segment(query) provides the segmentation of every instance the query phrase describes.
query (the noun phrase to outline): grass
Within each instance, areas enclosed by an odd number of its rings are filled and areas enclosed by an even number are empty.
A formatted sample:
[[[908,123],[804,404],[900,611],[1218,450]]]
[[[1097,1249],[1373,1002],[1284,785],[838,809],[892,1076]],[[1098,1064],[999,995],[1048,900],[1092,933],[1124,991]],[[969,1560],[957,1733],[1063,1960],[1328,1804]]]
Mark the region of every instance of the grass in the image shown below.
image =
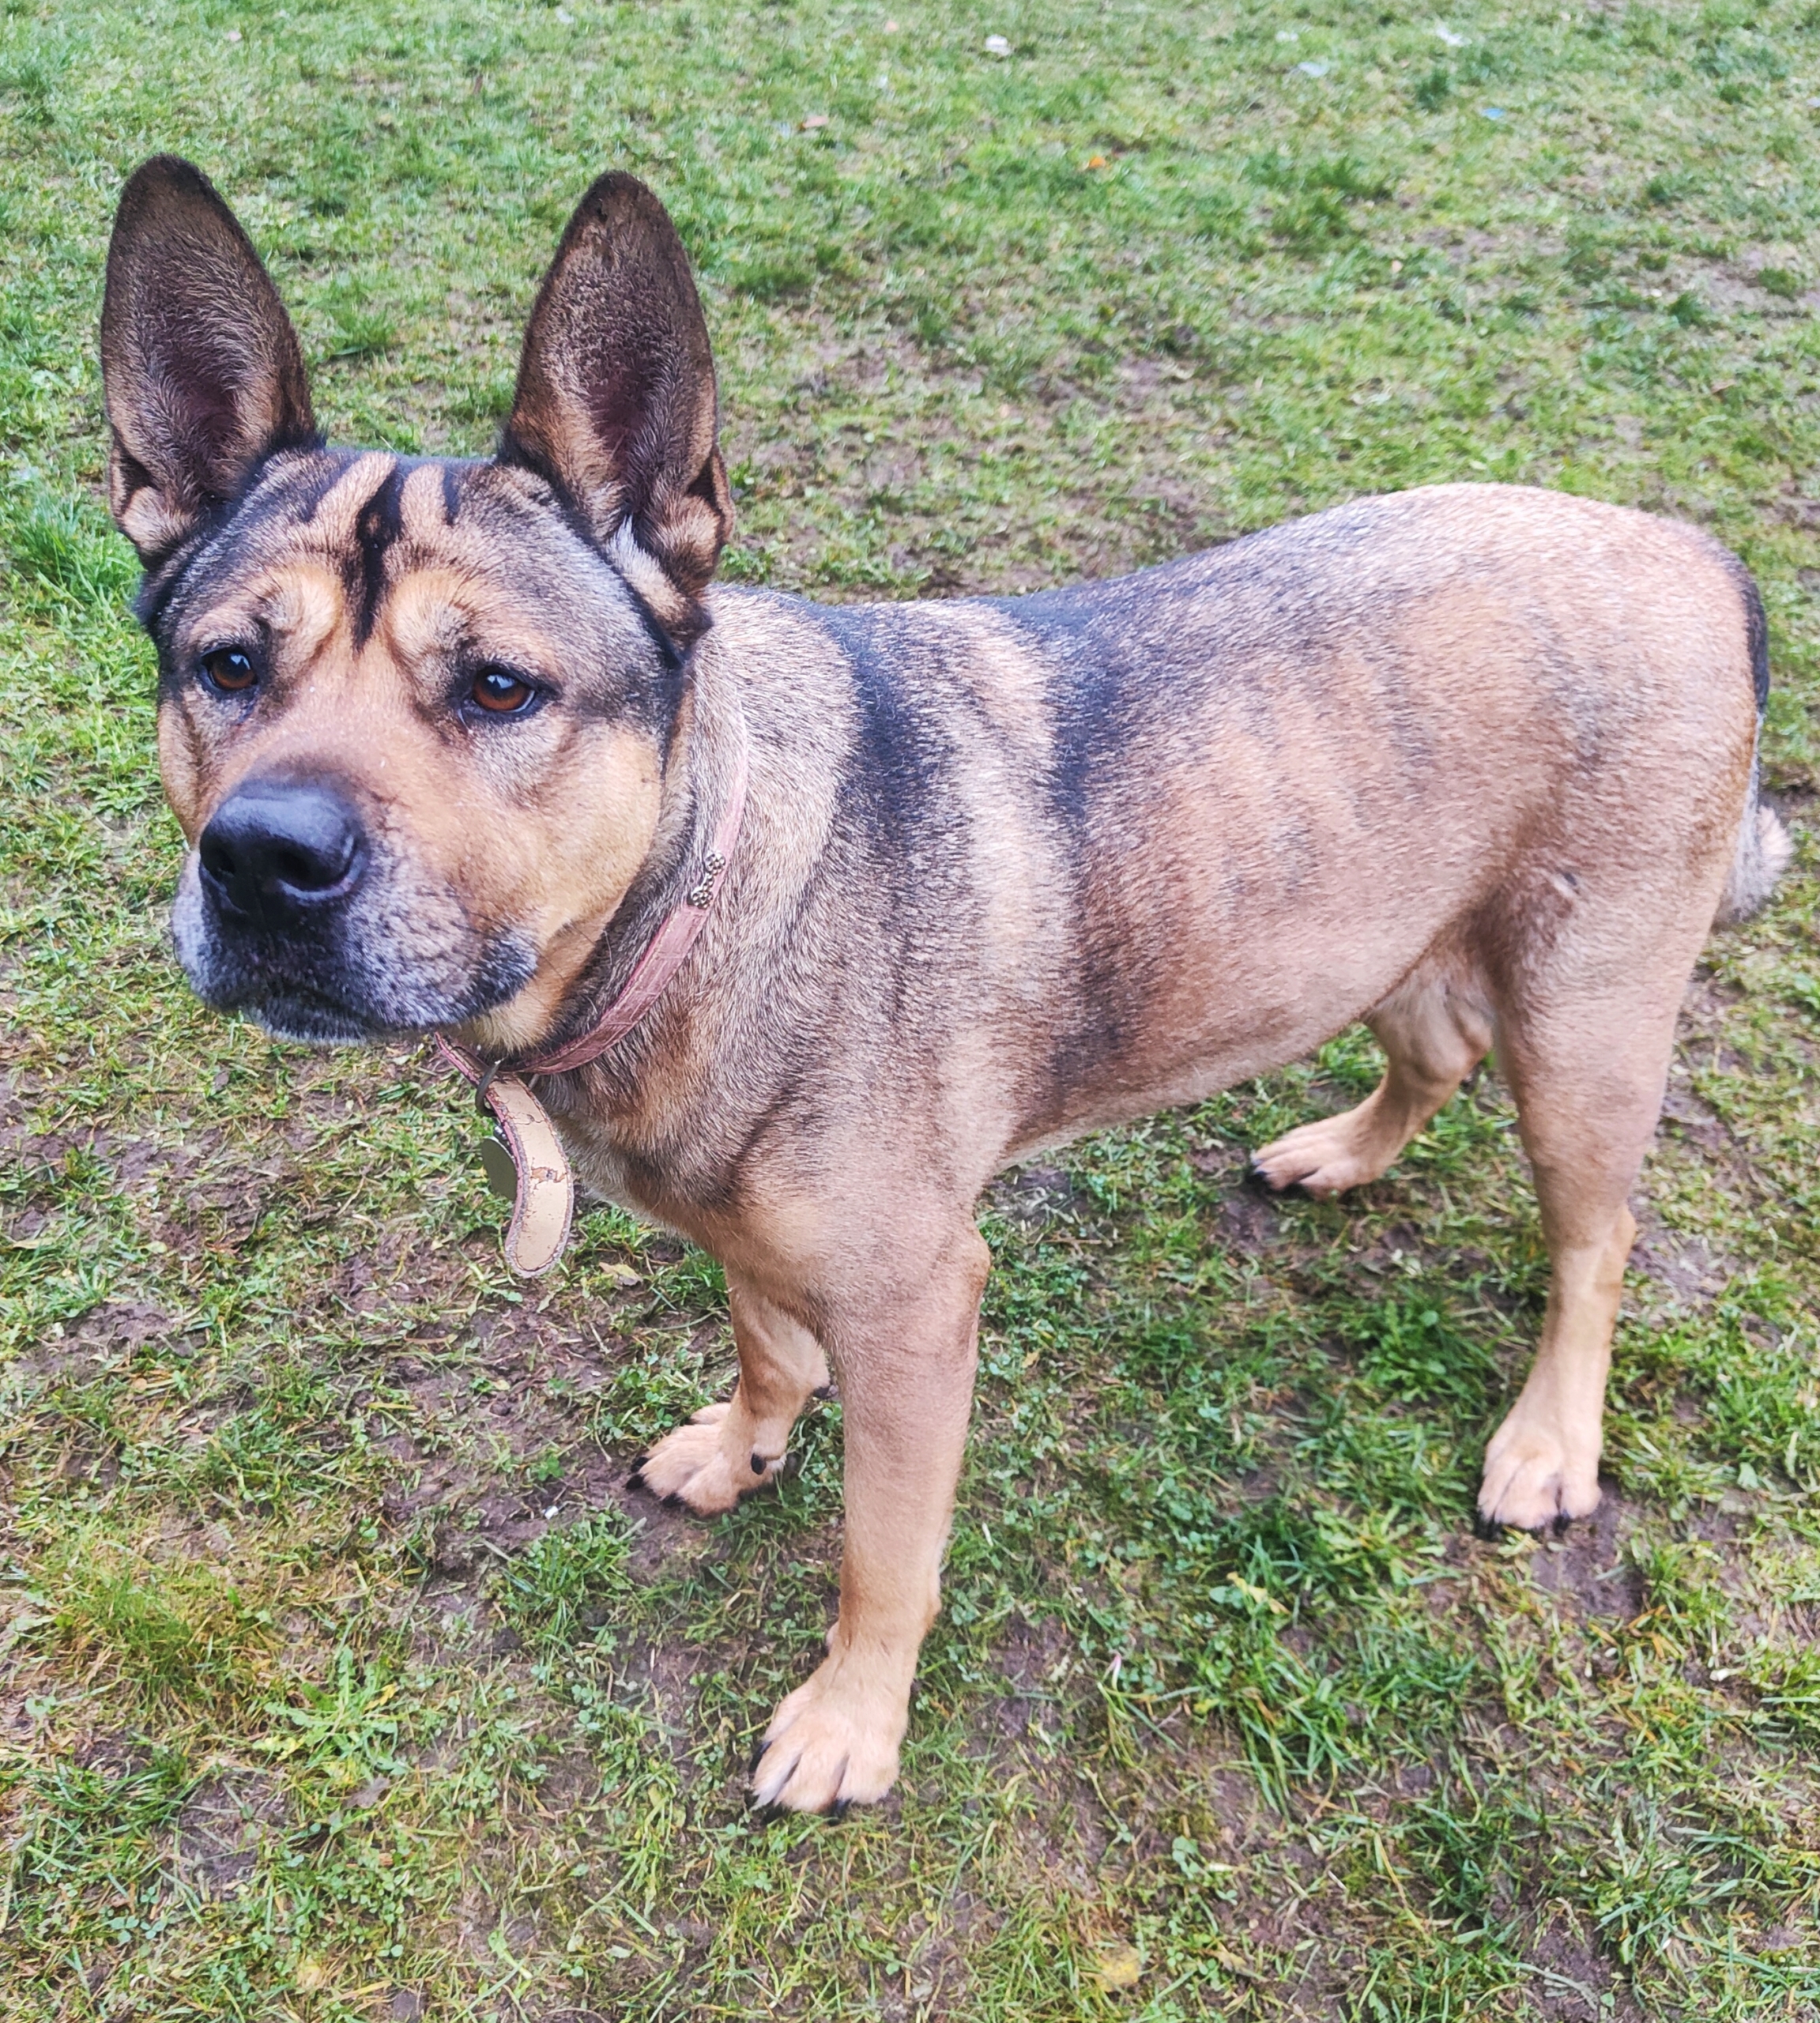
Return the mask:
[[[0,1168],[0,2017],[914,2017],[1809,2018],[1820,2010],[1820,1277],[1814,801],[1820,582],[1819,9],[1784,0],[1622,6],[1053,4],[762,5],[7,5],[0,21],[1,1057],[9,1158]],[[601,1211],[552,1287],[507,1279],[464,1104],[418,1052],[313,1055],[208,1015],[187,996],[163,940],[179,846],[154,779],[149,654],[126,615],[133,572],[104,514],[94,326],[111,202],[130,165],[159,148],[199,158],[236,202],[297,311],[333,435],[414,450],[483,448],[503,409],[529,293],[575,195],[612,163],[659,187],[698,260],[718,349],[741,529],[727,573],[837,598],[1022,587],[1139,564],[1358,492],[1464,476],[1562,485],[1702,521],[1747,556],[1764,585],[1778,674],[1765,756],[1802,852],[1771,913],[1714,945],[1692,991],[1615,1351],[1605,1508],[1565,1541],[1475,1543],[1467,1528],[1478,1462],[1537,1331],[1545,1267],[1507,1101],[1491,1077],[1458,1100],[1391,1177],[1344,1205],[1264,1204],[1238,1185],[1245,1147],[1370,1086],[1363,1037],[1193,1111],[1099,1139],[997,1189],[977,1433],[899,1795],[837,1823],[750,1817],[740,1776],[771,1705],[813,1661],[838,1555],[838,1411],[812,1419],[781,1491],[710,1527],[646,1507],[620,1486],[642,1445],[728,1383],[722,1287],[707,1261]]]

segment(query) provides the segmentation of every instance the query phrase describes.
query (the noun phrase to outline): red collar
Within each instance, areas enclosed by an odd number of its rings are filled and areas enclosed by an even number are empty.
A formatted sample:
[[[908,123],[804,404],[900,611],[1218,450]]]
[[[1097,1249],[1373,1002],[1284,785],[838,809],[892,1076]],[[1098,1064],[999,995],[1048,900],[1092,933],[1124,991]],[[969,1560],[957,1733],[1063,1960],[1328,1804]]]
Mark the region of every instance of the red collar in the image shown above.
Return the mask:
[[[609,1002],[591,1028],[567,1045],[536,1054],[514,1064],[517,1072],[525,1075],[564,1072],[591,1063],[625,1038],[652,1008],[680,970],[704,925],[741,829],[748,773],[748,748],[742,725],[740,744],[726,802],[697,880],[680,904],[667,916],[638,960],[621,991]]]
[[[653,1008],[678,972],[703,928],[741,830],[748,775],[748,747],[743,723],[726,802],[695,880],[679,904],[667,915],[639,958],[622,989],[584,1033],[564,1045],[498,1063],[499,1068],[522,1076],[567,1072],[592,1062],[623,1040]],[[439,1045],[467,1072],[462,1055],[477,1062],[479,1057],[440,1041]]]
[[[572,1212],[573,1186],[559,1137],[522,1077],[567,1072],[593,1062],[624,1038],[652,1008],[681,967],[704,925],[741,829],[748,774],[748,744],[742,720],[728,798],[694,884],[658,928],[620,990],[583,1034],[563,1045],[507,1061],[488,1063],[438,1034],[435,1042],[443,1058],[477,1087],[477,1106],[492,1112],[503,1135],[494,1151],[510,1154],[511,1175],[503,1158],[482,1158],[495,1188],[514,1194],[516,1208],[504,1242],[507,1261],[515,1271],[533,1276],[551,1268],[563,1254]]]

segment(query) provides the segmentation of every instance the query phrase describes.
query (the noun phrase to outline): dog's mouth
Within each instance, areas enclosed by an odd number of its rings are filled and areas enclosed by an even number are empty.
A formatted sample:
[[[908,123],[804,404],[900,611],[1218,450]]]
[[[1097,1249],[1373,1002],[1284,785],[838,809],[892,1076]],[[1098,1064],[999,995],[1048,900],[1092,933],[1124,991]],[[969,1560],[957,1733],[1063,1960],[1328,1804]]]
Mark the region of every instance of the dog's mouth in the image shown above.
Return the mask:
[[[299,985],[277,985],[262,993],[251,992],[230,997],[209,988],[186,966],[192,985],[216,1010],[243,1012],[271,1037],[322,1045],[368,1043],[396,1036],[375,1024],[362,1008]]]
[[[451,893],[401,890],[396,879],[367,876],[358,891],[300,914],[228,903],[194,853],[183,872],[172,917],[172,936],[179,963],[197,995],[217,1009],[246,1015],[274,1037],[321,1045],[362,1043],[415,1036],[463,1024],[504,1004],[523,989],[536,970],[535,953],[518,934],[477,931]]]
[[[535,953],[518,934],[478,926],[454,890],[431,876],[362,808],[354,791],[331,776],[265,774],[243,782],[213,815],[183,870],[171,923],[176,955],[194,989],[216,1008],[247,1014],[273,1035],[319,1044],[366,1042],[412,1035],[466,1022],[504,1003],[523,987],[536,968]]]

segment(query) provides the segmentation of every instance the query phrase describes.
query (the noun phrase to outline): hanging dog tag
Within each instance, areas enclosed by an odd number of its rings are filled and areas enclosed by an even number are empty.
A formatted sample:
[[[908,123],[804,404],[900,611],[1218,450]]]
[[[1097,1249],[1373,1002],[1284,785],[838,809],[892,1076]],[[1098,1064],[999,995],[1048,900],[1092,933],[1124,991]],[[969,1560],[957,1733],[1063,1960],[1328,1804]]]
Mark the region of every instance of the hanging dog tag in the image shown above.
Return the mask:
[[[552,1121],[523,1078],[481,1062],[438,1034],[435,1045],[444,1060],[475,1086],[477,1105],[484,1116],[489,1110],[496,1121],[499,1136],[483,1140],[477,1151],[491,1189],[515,1204],[503,1245],[506,1263],[519,1276],[538,1276],[558,1263],[567,1245],[573,1215],[574,1185],[567,1160]]]
[[[514,1202],[514,1211],[503,1242],[504,1256],[510,1269],[522,1276],[537,1276],[556,1265],[567,1245],[573,1211],[573,1184],[565,1154],[549,1117],[524,1081],[514,1075],[494,1073],[485,1076],[479,1093],[498,1121],[500,1138],[483,1142],[480,1152],[490,1184]]]

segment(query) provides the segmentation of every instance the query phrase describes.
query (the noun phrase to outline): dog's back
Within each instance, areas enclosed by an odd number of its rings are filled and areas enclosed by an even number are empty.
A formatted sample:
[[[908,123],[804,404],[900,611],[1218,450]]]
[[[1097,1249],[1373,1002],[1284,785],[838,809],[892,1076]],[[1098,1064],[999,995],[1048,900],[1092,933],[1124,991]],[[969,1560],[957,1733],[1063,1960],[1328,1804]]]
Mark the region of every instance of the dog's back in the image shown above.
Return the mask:
[[[1517,488],[1460,485],[1360,501],[1129,577],[1020,598],[823,609],[747,593],[717,599],[722,650],[799,667],[824,721],[847,726],[831,774],[828,832],[857,886],[891,895],[869,917],[865,965],[890,975],[895,1044],[925,1031],[932,1058],[968,1059],[963,1034],[985,1035],[1008,1102],[1006,1154],[1116,1116],[1201,1093],[1296,1057],[1377,1003],[1423,960],[1445,951],[1497,988],[1546,946],[1628,907],[1637,929],[1682,951],[1766,891],[1787,850],[1773,816],[1755,805],[1753,762],[1765,665],[1755,590],[1734,559],[1698,531],[1602,503]]]

